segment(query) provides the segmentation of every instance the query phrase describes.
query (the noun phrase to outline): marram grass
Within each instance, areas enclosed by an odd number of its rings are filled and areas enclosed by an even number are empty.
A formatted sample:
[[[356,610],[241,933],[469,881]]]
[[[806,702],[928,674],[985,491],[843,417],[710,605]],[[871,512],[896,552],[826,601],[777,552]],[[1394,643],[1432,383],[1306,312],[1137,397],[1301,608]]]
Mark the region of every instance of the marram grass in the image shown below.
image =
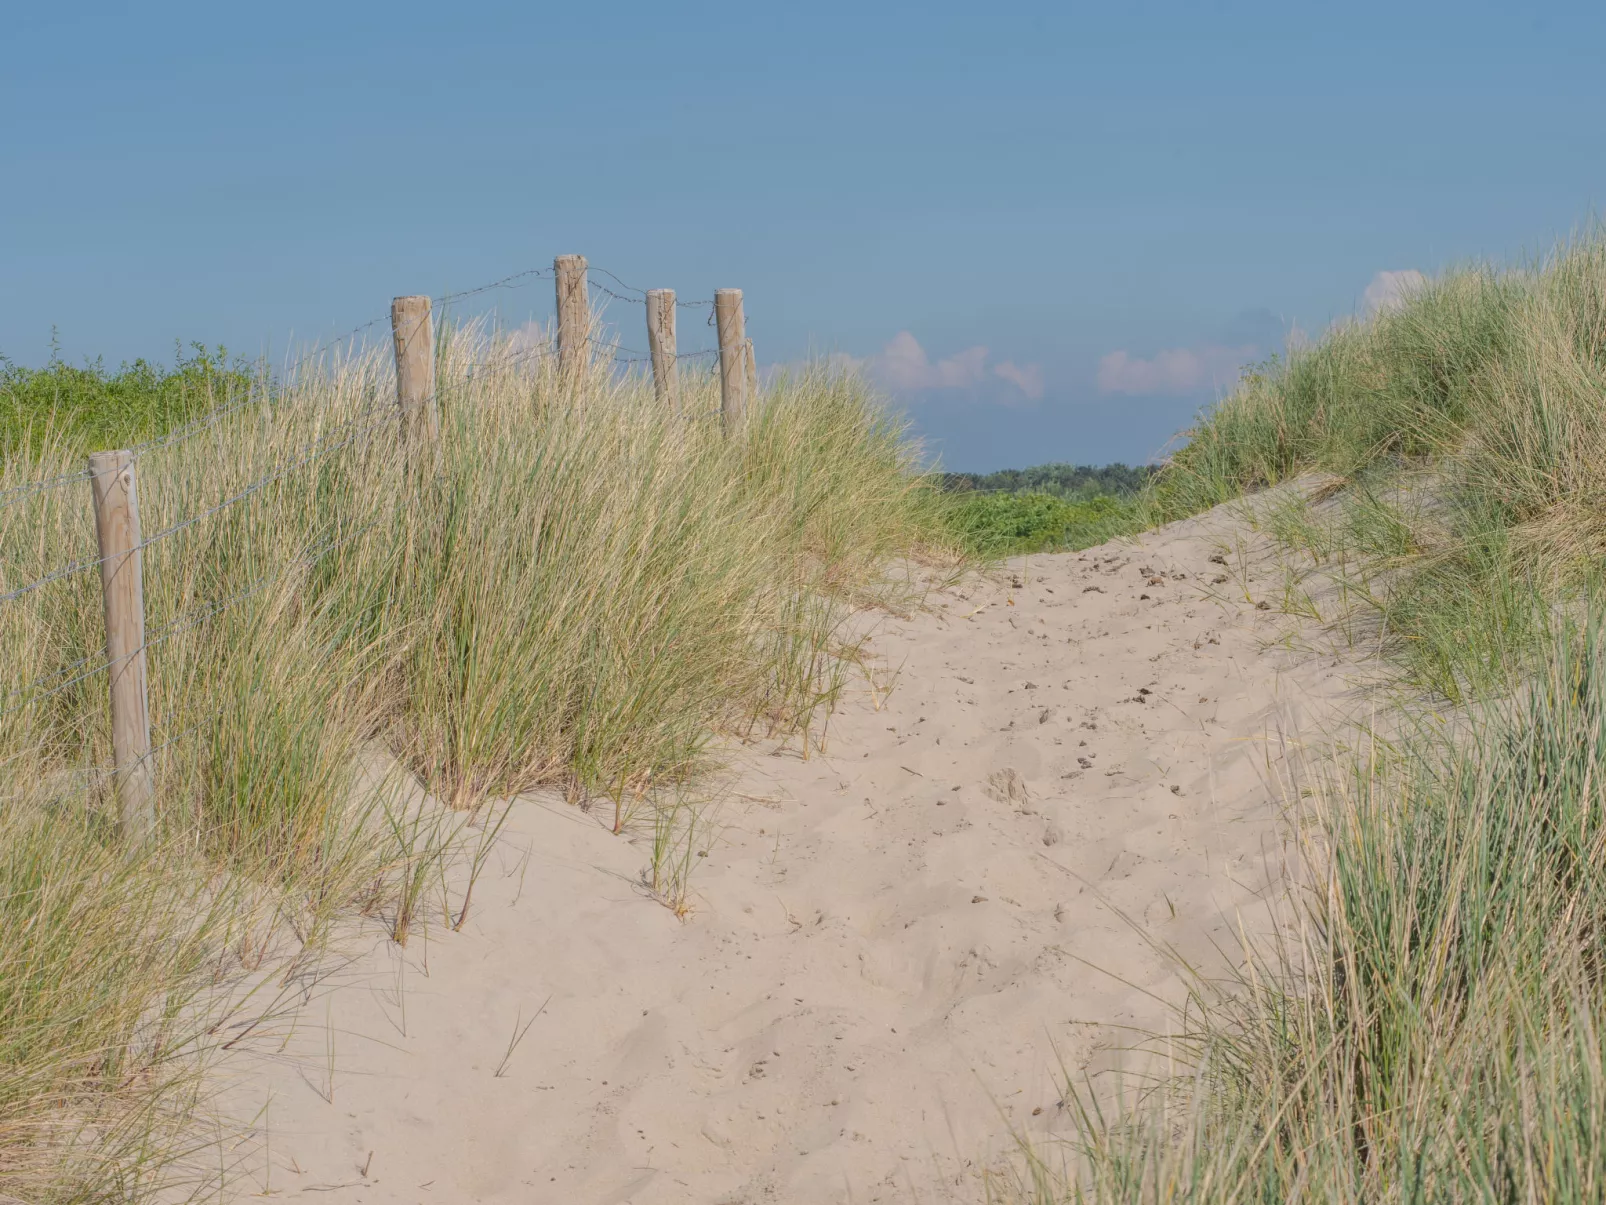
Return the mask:
[[[1606,624],[1594,610],[1583,622],[1562,624],[1551,634],[1545,667],[1523,695],[1476,707],[1458,732],[1428,724],[1393,746],[1380,743],[1350,773],[1314,766],[1294,787],[1305,793],[1307,893],[1294,900],[1280,939],[1249,948],[1227,983],[1195,975],[1183,1034],[1169,1050],[1188,1069],[1100,1113],[1093,1084],[1068,1084],[1066,1101],[1081,1123],[1074,1143],[1026,1151],[1016,1176],[994,1184],[999,1201],[1178,1202],[1591,1202],[1606,1194],[1606,716]]]
[[[1403,735],[1366,740],[1362,753],[1309,764],[1287,786],[1304,866],[1275,938],[1243,950],[1226,982],[1196,968],[1167,1073],[1112,1101],[1108,1085],[1067,1084],[1077,1137],[1060,1147],[1024,1147],[1015,1173],[992,1182],[995,1199],[1016,1202],[1588,1202],[1606,1199],[1606,610],[1599,569],[1606,543],[1606,235],[1595,233],[1520,272],[1477,268],[1451,273],[1402,303],[1255,370],[1201,422],[1143,499],[1151,521],[1162,521],[1302,478],[1309,487],[1244,509],[1315,572],[1336,581],[1347,610],[1317,617],[1378,642],[1407,690]]]
[[[365,352],[306,370],[281,389],[258,382],[233,414],[141,456],[137,475],[146,537],[221,507],[143,552],[159,832],[152,848],[129,855],[114,838],[98,573],[73,573],[0,606],[0,1001],[0,1194],[31,1200],[138,1198],[174,1181],[220,983],[260,959],[265,925],[315,944],[332,919],[355,909],[383,916],[399,941],[417,924],[453,835],[492,816],[492,802],[544,785],[645,827],[655,859],[647,875],[672,905],[684,887],[688,785],[718,760],[721,739],[811,733],[844,685],[845,623],[855,607],[894,600],[911,587],[898,563],[945,542],[942,507],[901,427],[854,378],[810,371],[767,388],[733,438],[722,433],[715,381],[688,373],[678,407],[659,405],[648,382],[595,370],[564,378],[551,360],[476,329],[449,329],[438,340],[440,445],[410,452],[399,445],[388,356]],[[80,469],[82,449],[34,431],[35,452],[0,469],[0,593],[95,554],[87,483],[9,495],[22,482]],[[419,811],[420,790],[443,806]],[[460,922],[465,899],[444,906]]]

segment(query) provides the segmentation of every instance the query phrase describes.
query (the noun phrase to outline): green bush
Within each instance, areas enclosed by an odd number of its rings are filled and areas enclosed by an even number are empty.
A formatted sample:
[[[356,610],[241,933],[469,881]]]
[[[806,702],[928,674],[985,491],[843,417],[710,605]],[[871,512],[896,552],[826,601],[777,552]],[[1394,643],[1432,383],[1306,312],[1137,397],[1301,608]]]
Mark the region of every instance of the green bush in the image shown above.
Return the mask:
[[[180,348],[170,368],[137,359],[110,372],[99,359],[74,367],[53,354],[45,368],[25,368],[0,355],[0,454],[7,456],[37,452],[49,441],[74,454],[117,447],[154,437],[230,401],[248,396],[261,383],[258,374],[246,363],[230,360],[224,348],[209,349],[196,342],[187,354]]]
[[[1102,496],[1124,498],[1139,493],[1156,470],[1149,466],[1130,466],[1123,463],[1113,463],[1101,466],[1050,463],[1021,469],[1006,469],[987,474],[943,473],[939,481],[944,489],[954,491],[973,490],[1047,494],[1070,501],[1087,500]]]
[[[1073,502],[1041,492],[1011,493],[966,492],[952,497],[948,520],[957,540],[966,550],[984,558],[1036,552],[1078,550],[1140,529],[1138,507],[1131,500],[1100,496]]]

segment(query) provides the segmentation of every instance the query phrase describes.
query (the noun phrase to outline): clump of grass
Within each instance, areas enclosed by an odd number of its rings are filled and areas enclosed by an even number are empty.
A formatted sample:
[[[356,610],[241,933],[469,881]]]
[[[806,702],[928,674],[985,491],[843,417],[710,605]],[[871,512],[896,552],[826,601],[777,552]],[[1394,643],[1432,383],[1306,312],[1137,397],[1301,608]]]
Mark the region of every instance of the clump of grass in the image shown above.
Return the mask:
[[[855,378],[810,371],[769,388],[732,438],[722,432],[713,378],[686,375],[679,408],[660,406],[648,381],[595,369],[562,376],[551,360],[477,328],[445,329],[437,347],[443,434],[438,450],[409,457],[398,444],[389,358],[377,351],[302,369],[297,379],[139,459],[139,490],[147,535],[214,511],[144,550],[160,847],[171,852],[160,891],[143,860],[116,874],[106,766],[110,759],[98,584],[91,573],[68,574],[0,607],[0,752],[11,786],[0,798],[0,832],[38,815],[73,817],[76,845],[43,843],[28,864],[0,859],[0,901],[35,916],[36,882],[84,883],[85,907],[123,879],[180,919],[194,893],[252,901],[252,920],[224,909],[222,927],[262,957],[264,924],[312,942],[352,909],[381,914],[399,941],[428,914],[463,919],[469,900],[435,909],[426,897],[445,888],[439,866],[469,818],[483,817],[494,800],[551,784],[582,804],[608,798],[655,837],[651,877],[666,903],[681,908],[696,816],[686,785],[719,761],[717,742],[771,732],[817,748],[855,647],[844,626],[855,607],[896,602],[914,588],[897,559],[948,542],[941,503],[899,426]],[[93,554],[93,527],[84,484],[11,495],[10,485],[79,468],[85,430],[68,420],[56,429],[28,428],[0,475],[1,590]],[[76,1117],[87,1100],[124,1101],[123,1063],[72,1062],[76,1096],[32,1089],[49,1044],[36,1042],[0,1063],[0,1102],[16,1099],[17,1129],[0,1117],[0,1168],[32,1168],[0,1191],[31,1197],[82,1149],[100,1150],[103,1175],[124,1175],[154,1161],[115,1143],[37,1143],[50,1092]],[[98,997],[61,990],[79,966],[96,968],[139,937],[111,909],[53,964],[28,972],[27,923],[0,925],[0,961],[13,1011],[0,1013],[0,1050],[17,1034],[68,1029]],[[153,934],[150,964],[130,960],[121,1009],[85,1028],[84,1050],[126,1046],[144,1017],[195,996],[207,974],[191,947],[225,970],[241,961],[204,925]],[[154,1116],[176,1097],[158,1082],[130,1117]],[[153,1128],[144,1135],[158,1153],[172,1145]]]
[[[232,918],[243,914],[236,901],[208,886],[181,849],[161,848],[130,853],[110,848],[93,816],[35,794],[0,806],[0,1194],[9,1199],[52,1201],[138,1199],[172,1181],[191,1145],[197,1062],[216,1012],[207,992]]]
[[[1606,238],[1592,234],[1534,269],[1504,274],[1481,268],[1451,274],[1391,311],[1336,329],[1319,343],[1256,371],[1199,426],[1144,499],[1152,517],[1169,518],[1308,474],[1318,487],[1251,508],[1273,537],[1303,552],[1359,603],[1346,622],[1369,626],[1406,680],[1459,705],[1446,715],[1411,703],[1404,737],[1374,742],[1352,767],[1333,761],[1296,784],[1307,883],[1277,942],[1244,951],[1243,967],[1223,984],[1196,977],[1178,1042],[1188,1067],[1117,1109],[1100,1112],[1086,1086],[1072,1086],[1080,1137],[1058,1165],[1032,1151],[1005,1197],[1038,1201],[1592,1201],[1606,1192],[1606,991],[1606,602],[1598,567],[1606,524],[1599,474],[1606,465]]]
[[[1146,493],[1148,519],[1163,522],[1308,473],[1327,474],[1343,486],[1339,522],[1305,527],[1322,532],[1320,544],[1302,544],[1316,559],[1368,564],[1376,589],[1368,590],[1389,647],[1417,682],[1454,701],[1516,682],[1530,667],[1543,626],[1530,620],[1583,588],[1606,546],[1606,414],[1606,235],[1593,234],[1563,248],[1535,268],[1505,272],[1482,266],[1452,272],[1379,315],[1338,326],[1317,342],[1248,372],[1235,392],[1206,414]],[[1412,505],[1379,504],[1409,481]]]
[[[1082,1140],[1059,1166],[1041,1150],[1009,1197],[1039,1201],[1593,1201],[1606,1191],[1606,1044],[1606,625],[1597,601],[1580,622],[1558,622],[1546,636],[1545,668],[1524,695],[1477,707],[1453,732],[1432,722],[1361,760],[1352,774],[1294,784],[1316,793],[1318,821],[1305,852],[1313,884],[1282,944],[1247,951],[1246,965],[1226,987],[1197,979],[1181,1044],[1195,1068],[1118,1117],[1101,1117],[1080,1090]]]

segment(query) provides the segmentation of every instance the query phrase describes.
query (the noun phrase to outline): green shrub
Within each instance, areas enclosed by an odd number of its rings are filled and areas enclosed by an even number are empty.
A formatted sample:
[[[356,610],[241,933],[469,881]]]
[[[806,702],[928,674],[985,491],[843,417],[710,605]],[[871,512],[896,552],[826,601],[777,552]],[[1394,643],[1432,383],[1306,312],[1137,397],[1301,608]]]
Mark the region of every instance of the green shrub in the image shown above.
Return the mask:
[[[54,356],[44,368],[28,369],[0,357],[0,455],[11,456],[40,450],[47,439],[76,454],[124,446],[159,435],[233,400],[246,398],[260,384],[258,374],[248,365],[230,360],[224,348],[210,349],[196,343],[187,354],[180,348],[171,367],[163,367],[139,358],[111,372],[98,360],[74,367]]]
[[[944,473],[938,478],[943,489],[954,491],[968,490],[1043,493],[1070,500],[1089,500],[1101,496],[1123,498],[1139,493],[1155,470],[1148,466],[1131,466],[1118,462],[1102,466],[1050,463],[1022,469],[1007,469],[985,474],[961,473]]]
[[[959,543],[969,552],[987,558],[1035,552],[1077,550],[1141,529],[1138,507],[1130,500],[1101,496],[1075,502],[1043,493],[992,493],[970,492],[952,496],[949,501],[949,523]]]

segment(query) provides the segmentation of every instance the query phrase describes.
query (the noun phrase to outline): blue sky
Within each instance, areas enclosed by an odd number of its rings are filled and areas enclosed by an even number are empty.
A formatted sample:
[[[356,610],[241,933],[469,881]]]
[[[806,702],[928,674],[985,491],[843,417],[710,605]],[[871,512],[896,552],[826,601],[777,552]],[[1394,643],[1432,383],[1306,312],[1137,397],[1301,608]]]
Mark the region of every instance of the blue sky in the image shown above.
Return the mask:
[[[0,352],[25,365],[44,361],[54,325],[64,357],[171,357],[175,338],[273,355],[383,313],[392,294],[467,288],[573,250],[638,286],[674,286],[685,299],[742,286],[762,361],[835,353],[864,362],[953,469],[1146,458],[1233,379],[1237,362],[1276,351],[1291,323],[1310,332],[1361,306],[1379,271],[1435,271],[1467,258],[1533,255],[1586,222],[1606,197],[1606,5],[1130,3],[755,4],[283,3],[267,6],[168,3],[8,5],[0,80]],[[552,303],[547,283],[495,295],[505,321],[544,319]],[[614,306],[629,345],[640,346],[639,313]]]

